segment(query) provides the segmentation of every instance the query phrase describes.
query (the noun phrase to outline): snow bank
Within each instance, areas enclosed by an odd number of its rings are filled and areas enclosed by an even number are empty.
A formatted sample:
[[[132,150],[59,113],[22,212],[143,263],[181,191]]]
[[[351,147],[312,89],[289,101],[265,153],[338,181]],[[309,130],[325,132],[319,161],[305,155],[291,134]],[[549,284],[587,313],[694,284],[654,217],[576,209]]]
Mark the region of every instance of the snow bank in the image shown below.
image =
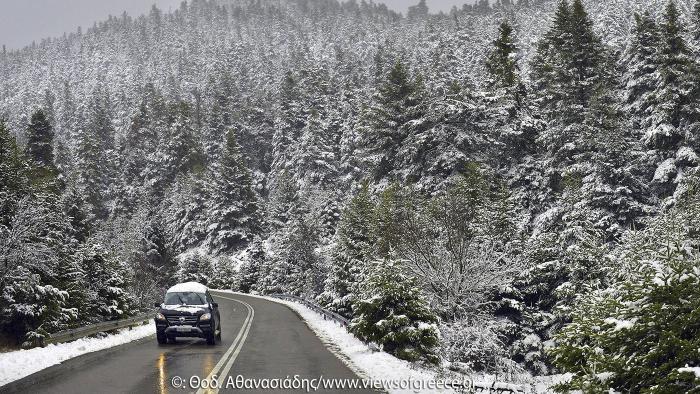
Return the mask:
[[[70,359],[84,354],[98,351],[147,337],[155,334],[155,328],[153,324],[135,327],[131,330],[123,330],[115,334],[106,336],[102,338],[82,338],[72,342],[57,344],[51,344],[45,347],[14,351],[0,354],[0,386],[19,379],[51,366],[59,364]]]

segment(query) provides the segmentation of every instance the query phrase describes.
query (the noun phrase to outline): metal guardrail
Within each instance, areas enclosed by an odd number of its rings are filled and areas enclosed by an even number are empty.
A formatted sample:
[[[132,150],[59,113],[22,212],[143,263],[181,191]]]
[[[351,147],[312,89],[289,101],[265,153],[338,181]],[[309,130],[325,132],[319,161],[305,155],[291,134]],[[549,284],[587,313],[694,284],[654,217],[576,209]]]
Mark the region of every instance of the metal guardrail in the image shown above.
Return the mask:
[[[271,294],[272,297],[286,300],[291,301],[295,301],[303,304],[323,316],[325,320],[333,320],[339,324],[344,327],[348,327],[350,323],[348,319],[334,312],[329,311],[322,307],[317,304],[300,297],[292,295],[282,294]]]
[[[67,330],[60,331],[52,334],[43,340],[41,344],[42,347],[52,343],[62,343],[96,334],[100,332],[110,331],[123,328],[130,328],[153,318],[154,314],[152,313],[145,313],[137,316],[125,319],[113,321],[107,321]]]

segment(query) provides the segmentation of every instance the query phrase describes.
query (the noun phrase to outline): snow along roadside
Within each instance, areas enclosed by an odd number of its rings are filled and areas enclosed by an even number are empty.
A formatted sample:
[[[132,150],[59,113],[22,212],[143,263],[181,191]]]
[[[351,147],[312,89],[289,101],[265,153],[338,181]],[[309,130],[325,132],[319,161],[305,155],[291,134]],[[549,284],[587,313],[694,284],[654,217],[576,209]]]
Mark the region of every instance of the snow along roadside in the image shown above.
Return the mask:
[[[317,336],[343,361],[350,361],[349,367],[361,377],[364,378],[388,381],[436,381],[441,378],[434,372],[418,368],[409,362],[399,359],[384,352],[373,351],[366,345],[332,320],[324,320],[322,316],[301,304],[271,297],[247,294],[223,290],[214,290],[218,292],[236,294],[263,299],[285,305],[297,312]],[[424,390],[399,389],[389,390],[389,394],[420,393],[456,393],[452,390]]]
[[[51,366],[56,365],[75,357],[85,354],[102,350],[144,338],[155,334],[155,328],[154,323],[135,327],[131,330],[125,329],[115,334],[111,334],[101,338],[81,338],[71,342],[56,344],[50,344],[43,348],[39,347],[25,350],[19,350],[0,354],[0,387],[11,382],[15,381]]]

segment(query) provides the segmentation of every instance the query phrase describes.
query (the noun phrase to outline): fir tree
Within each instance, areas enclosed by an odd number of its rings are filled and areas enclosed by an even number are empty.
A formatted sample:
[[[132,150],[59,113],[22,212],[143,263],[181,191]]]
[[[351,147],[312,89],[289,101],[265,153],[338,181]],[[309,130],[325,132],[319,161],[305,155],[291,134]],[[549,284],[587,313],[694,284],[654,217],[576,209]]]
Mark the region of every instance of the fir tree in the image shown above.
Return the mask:
[[[307,186],[316,185],[328,189],[332,189],[338,174],[334,136],[328,124],[322,119],[317,110],[313,110],[309,116],[307,123],[301,132],[301,136],[297,150],[294,155],[296,162],[295,170],[295,175],[304,182]]]
[[[209,177],[211,196],[207,210],[209,218],[207,227],[208,234],[206,242],[211,250],[218,253],[234,250],[246,246],[261,227],[261,221],[257,198],[252,188],[252,181],[250,172],[245,163],[235,136],[235,132],[231,130],[227,134],[220,160],[212,166]]]
[[[85,273],[85,282],[87,286],[83,290],[87,296],[91,320],[97,319],[108,320],[116,320],[129,316],[132,302],[126,288],[130,274],[126,266],[109,251],[99,244],[88,242],[82,246],[76,255],[80,269]]]
[[[100,145],[93,134],[86,129],[80,129],[77,133],[76,165],[77,170],[75,176],[76,185],[80,193],[84,198],[88,215],[87,220],[88,226],[93,226],[98,221],[106,219],[109,214],[107,206],[107,192],[109,180],[108,175],[105,171],[103,164],[106,159],[105,152],[101,150]]]
[[[657,105],[653,94],[657,88],[658,84],[656,74],[659,66],[658,61],[658,50],[660,43],[660,36],[658,27],[655,21],[647,11],[643,15],[635,14],[635,26],[631,43],[628,49],[626,59],[627,71],[625,77],[626,96],[625,94],[626,108],[632,117],[633,126],[643,130],[651,126],[651,113],[653,106]]]
[[[42,188],[47,188],[56,192],[59,186],[57,183],[58,171],[54,162],[53,148],[54,133],[53,128],[43,110],[39,109],[32,114],[31,119],[27,127],[27,140],[26,155],[31,165],[30,178],[32,183]]]
[[[0,119],[0,225],[9,225],[8,221],[11,216],[18,199],[28,191],[29,186],[27,176],[27,166],[13,136],[11,135],[4,122]]]
[[[213,262],[211,258],[197,250],[183,253],[177,257],[178,265],[177,273],[176,275],[179,282],[187,282],[192,281],[207,285],[212,277],[213,273]]]
[[[364,137],[370,153],[375,177],[381,179],[388,175],[396,173],[408,158],[400,157],[399,151],[404,148],[404,143],[411,133],[418,133],[418,130],[411,130],[414,121],[422,117],[424,113],[422,83],[420,78],[411,78],[408,68],[399,60],[395,64],[380,87],[374,99],[374,105],[367,116],[370,128]]]
[[[667,4],[660,27],[660,47],[658,51],[658,71],[659,79],[657,88],[653,95],[657,104],[653,108],[651,116],[652,126],[644,137],[644,142],[651,147],[669,151],[672,155],[686,137],[682,130],[682,126],[688,126],[689,118],[694,115],[688,111],[692,111],[691,103],[693,99],[690,95],[694,90],[693,82],[694,68],[688,45],[683,37],[684,28],[680,19],[680,13],[674,1],[670,0]]]
[[[486,67],[491,78],[489,83],[492,87],[509,88],[513,88],[517,86],[519,82],[519,72],[516,58],[518,50],[513,35],[514,34],[512,26],[505,19],[499,27],[499,36],[493,43],[493,47],[488,56],[486,62]]]
[[[374,209],[369,190],[369,186],[365,183],[349,203],[342,216],[337,233],[338,245],[333,255],[328,278],[325,284],[325,291],[320,297],[321,302],[334,311],[348,317],[353,316],[352,305],[357,296],[359,289],[359,285],[363,282],[366,270],[365,266],[373,258],[374,238],[374,227],[373,223]]]
[[[354,316],[349,330],[362,339],[378,344],[385,351],[405,360],[414,361],[422,360],[433,364],[439,361],[436,350],[439,340],[437,325],[438,319],[422,298],[415,279],[405,275],[400,261],[389,258],[374,262],[373,267],[362,287],[362,292],[353,303]]]
[[[53,152],[53,140],[54,134],[53,129],[43,110],[39,109],[32,114],[30,123],[28,124],[27,135],[27,157],[32,161],[34,165],[47,168],[54,167]]]

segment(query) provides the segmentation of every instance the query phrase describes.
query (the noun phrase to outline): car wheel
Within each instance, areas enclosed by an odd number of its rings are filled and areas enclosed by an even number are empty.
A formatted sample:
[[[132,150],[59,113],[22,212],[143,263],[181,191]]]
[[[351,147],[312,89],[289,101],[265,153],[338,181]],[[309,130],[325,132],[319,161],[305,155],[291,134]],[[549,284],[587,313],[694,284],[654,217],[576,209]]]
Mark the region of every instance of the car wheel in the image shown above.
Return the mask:
[[[220,341],[221,341],[221,328],[219,325],[218,331],[216,335],[216,339]]]
[[[166,336],[164,335],[157,334],[157,341],[159,345],[162,345],[167,344],[168,340]]]
[[[208,334],[206,338],[207,345],[215,345],[216,343],[216,337],[214,333],[210,333],[212,334]]]

